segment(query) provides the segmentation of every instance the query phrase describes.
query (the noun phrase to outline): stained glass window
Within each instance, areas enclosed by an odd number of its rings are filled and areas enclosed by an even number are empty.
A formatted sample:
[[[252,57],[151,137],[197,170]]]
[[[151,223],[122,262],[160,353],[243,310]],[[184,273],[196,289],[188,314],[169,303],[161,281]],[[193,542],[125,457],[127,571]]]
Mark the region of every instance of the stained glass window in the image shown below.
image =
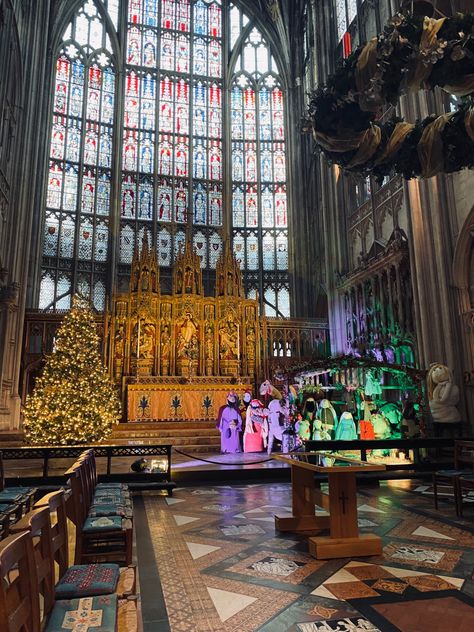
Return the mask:
[[[223,165],[222,142],[223,15],[220,0],[135,0],[128,3],[124,128],[123,133],[122,166],[122,214],[123,222],[135,221],[134,237],[139,238],[139,227],[143,221],[150,220],[155,224],[154,238],[161,266],[168,267],[176,254],[180,231],[175,234],[175,248],[168,247],[168,240],[177,228],[191,222],[195,225],[194,244],[199,244],[203,267],[207,267],[210,248],[211,227],[223,227],[222,196]],[[164,224],[169,227],[167,246],[159,245]],[[146,187],[139,193],[135,185],[144,174],[148,175]],[[139,205],[144,193],[145,215]],[[156,215],[152,216],[154,206],[152,200],[156,200]],[[145,210],[150,199],[151,214]]]
[[[104,309],[109,288],[126,284],[135,247],[146,234],[156,250],[163,278],[170,276],[170,268],[190,232],[204,270],[214,270],[226,237],[232,236],[234,249],[242,268],[248,295],[272,298],[275,315],[289,314],[289,302],[281,288],[288,290],[288,231],[285,99],[272,49],[253,21],[231,0],[83,0],[66,29],[56,55],[45,206],[45,221],[42,229],[43,257],[39,303],[42,309],[54,309],[68,305],[75,291],[90,297],[97,309]],[[124,60],[123,73],[116,74],[115,60]],[[211,272],[204,276],[212,285]]]
[[[340,41],[357,14],[357,0],[335,0],[337,32],[338,41]]]
[[[249,26],[245,30],[243,14],[235,5],[231,10],[231,37],[242,52],[236,62],[232,82],[230,100],[231,104],[230,121],[232,144],[232,214],[234,251],[243,268],[247,292],[251,290],[254,280],[253,271],[260,271],[260,294],[264,296],[265,313],[274,316],[289,316],[289,300],[276,289],[282,285],[288,289],[288,237],[284,105],[284,94],[279,82],[277,67],[270,48],[257,28]]]
[[[115,79],[110,43],[102,15],[93,0],[86,0],[79,9],[66,30],[56,62],[48,178],[43,246],[43,270],[39,303],[43,309],[69,307],[73,276],[81,261],[81,275],[77,275],[76,288],[90,296],[90,288],[99,284],[106,289],[105,269],[108,253],[108,216],[110,212],[110,194],[113,153],[112,142],[114,117]],[[111,0],[102,3],[109,9],[112,23],[116,28],[118,16],[118,3]],[[95,295],[91,297],[96,307],[103,309],[105,293],[96,293],[100,303],[95,304]]]

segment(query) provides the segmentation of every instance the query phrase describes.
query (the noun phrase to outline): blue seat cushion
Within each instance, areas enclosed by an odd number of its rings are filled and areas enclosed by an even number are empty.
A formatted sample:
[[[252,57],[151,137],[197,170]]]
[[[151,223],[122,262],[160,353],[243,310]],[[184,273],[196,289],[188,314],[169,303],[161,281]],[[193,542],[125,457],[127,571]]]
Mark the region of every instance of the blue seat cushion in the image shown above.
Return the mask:
[[[23,494],[6,489],[0,492],[0,503],[11,503],[20,502],[23,498]]]
[[[449,477],[458,476],[468,472],[468,470],[467,470],[446,469],[448,470],[439,470],[435,472],[436,476],[440,476]]]
[[[99,483],[96,485],[96,489],[116,489],[126,491],[128,490],[128,485],[123,483],[116,482],[116,483],[112,482],[108,483],[109,482],[102,482],[104,483]]]
[[[2,503],[1,505],[0,503],[0,513],[7,511],[7,512],[12,510],[13,508],[14,510],[14,504],[6,504]]]
[[[89,512],[89,517],[112,516],[120,516],[124,517],[131,518],[133,514],[133,511],[131,507],[124,504],[116,504],[94,504],[91,508]]]
[[[465,474],[460,476],[460,479],[470,482],[474,481],[474,473],[472,474]]]
[[[122,530],[122,518],[119,516],[109,516],[107,517],[91,517],[87,518],[84,524],[83,528],[83,532],[96,532],[112,530]]]
[[[56,586],[56,599],[70,599],[111,594],[115,592],[119,577],[119,566],[116,564],[91,564],[87,565],[75,565],[70,567],[63,576]]]
[[[64,632],[73,630],[79,632],[115,632],[117,617],[117,596],[112,594],[99,596],[76,599],[56,601],[45,630],[45,632]]]
[[[111,494],[113,495],[95,495],[93,501],[92,505],[99,504],[128,504],[129,499],[128,497],[124,497],[117,495]]]

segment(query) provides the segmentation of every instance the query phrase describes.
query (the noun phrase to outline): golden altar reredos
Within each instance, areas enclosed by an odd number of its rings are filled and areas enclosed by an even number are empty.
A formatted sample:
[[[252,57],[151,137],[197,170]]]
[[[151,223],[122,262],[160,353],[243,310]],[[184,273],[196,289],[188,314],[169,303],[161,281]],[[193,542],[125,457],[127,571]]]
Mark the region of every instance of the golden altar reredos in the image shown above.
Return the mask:
[[[132,263],[129,293],[114,295],[112,310],[105,318],[106,356],[109,369],[116,383],[120,384],[127,412],[127,421],[149,421],[214,418],[231,388],[241,392],[261,375],[261,326],[258,300],[245,299],[239,263],[227,245],[216,265],[216,284],[214,296],[204,296],[201,261],[188,242],[184,250],[179,253],[173,270],[172,295],[160,294],[159,268],[154,252],[144,240],[140,254],[136,251]]]

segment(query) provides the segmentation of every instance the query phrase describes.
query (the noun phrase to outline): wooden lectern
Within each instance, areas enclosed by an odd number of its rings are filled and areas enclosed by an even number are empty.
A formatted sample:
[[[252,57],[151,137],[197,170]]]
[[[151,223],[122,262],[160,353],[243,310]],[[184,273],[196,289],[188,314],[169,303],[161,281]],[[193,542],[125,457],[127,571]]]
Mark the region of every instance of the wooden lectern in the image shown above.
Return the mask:
[[[273,455],[277,459],[287,463],[291,466],[292,494],[292,517],[275,517],[275,528],[280,531],[306,532],[329,529],[330,536],[309,537],[309,553],[319,559],[378,555],[382,554],[382,542],[380,537],[372,534],[359,535],[357,516],[356,474],[363,471],[384,471],[386,465],[377,465],[346,457],[319,452],[296,453]],[[315,480],[314,476],[316,472],[328,475],[329,491],[328,495],[315,487]],[[315,516],[315,504],[329,512],[329,516]],[[328,460],[333,464],[327,465]]]

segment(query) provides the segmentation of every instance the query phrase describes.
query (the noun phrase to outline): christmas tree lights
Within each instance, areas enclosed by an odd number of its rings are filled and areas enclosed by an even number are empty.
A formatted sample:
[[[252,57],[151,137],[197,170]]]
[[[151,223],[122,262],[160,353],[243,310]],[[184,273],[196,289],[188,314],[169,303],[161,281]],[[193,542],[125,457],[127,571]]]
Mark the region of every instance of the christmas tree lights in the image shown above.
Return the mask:
[[[47,359],[42,375],[37,380],[32,395],[28,396],[23,410],[25,439],[29,444],[67,445],[100,441],[108,437],[111,433],[114,424],[118,423],[121,417],[121,403],[101,359],[99,349],[99,337],[93,315],[87,302],[79,297],[74,297],[72,308],[65,317],[56,337],[54,351]]]

